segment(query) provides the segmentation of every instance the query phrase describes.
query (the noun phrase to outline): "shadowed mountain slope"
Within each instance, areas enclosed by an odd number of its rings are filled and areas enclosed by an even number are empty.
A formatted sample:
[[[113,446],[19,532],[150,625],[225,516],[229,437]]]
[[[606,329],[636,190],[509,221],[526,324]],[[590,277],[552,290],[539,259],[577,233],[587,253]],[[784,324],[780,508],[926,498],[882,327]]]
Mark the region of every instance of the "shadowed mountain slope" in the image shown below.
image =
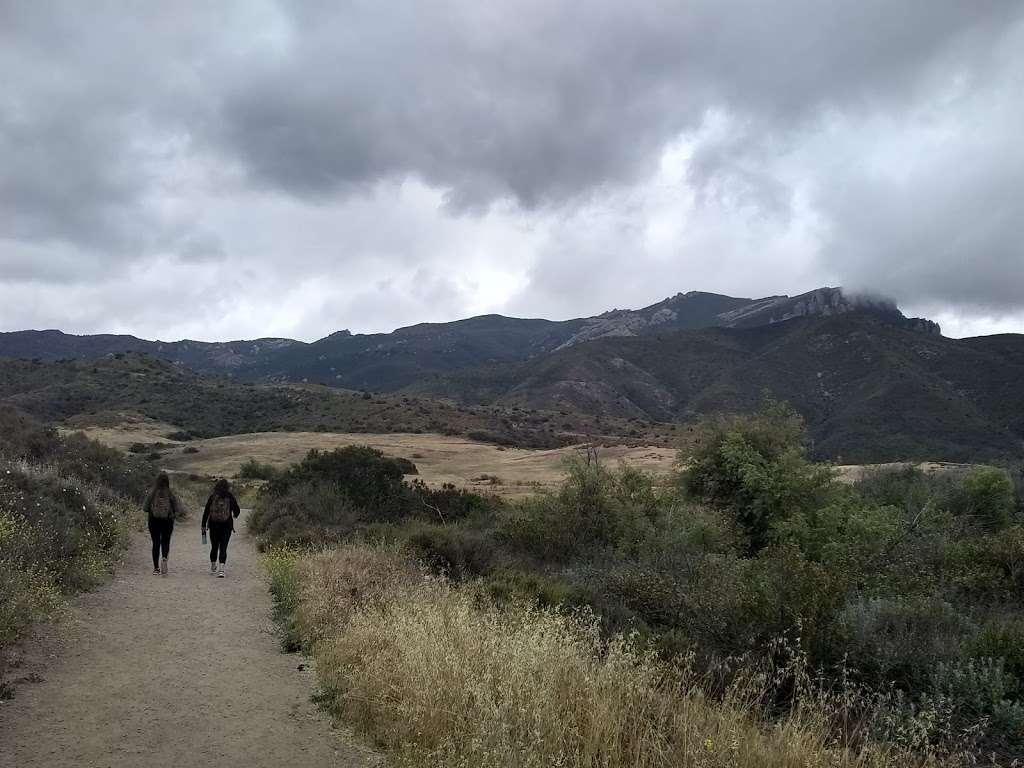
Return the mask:
[[[631,338],[603,338],[559,351],[541,360],[456,373],[417,385],[415,392],[469,402],[548,409],[573,409],[601,415],[688,422],[705,413],[754,410],[766,394],[791,403],[807,420],[816,456],[851,461],[921,458],[963,460],[1019,458],[1024,452],[1024,335],[958,340],[914,331],[867,311],[804,318],[748,328],[715,328]]]
[[[202,376],[180,366],[135,353],[119,354],[100,360],[45,362],[0,359],[0,401],[42,420],[73,426],[114,424],[139,416],[176,427],[198,437],[269,431],[313,431],[390,433],[403,432],[459,435],[495,443],[544,449],[576,443],[593,436],[612,442],[672,443],[677,429],[674,425],[637,425],[620,418],[603,419],[577,412],[563,414],[504,407],[466,406],[403,394],[373,395],[312,385],[275,385],[244,383],[221,377]]]

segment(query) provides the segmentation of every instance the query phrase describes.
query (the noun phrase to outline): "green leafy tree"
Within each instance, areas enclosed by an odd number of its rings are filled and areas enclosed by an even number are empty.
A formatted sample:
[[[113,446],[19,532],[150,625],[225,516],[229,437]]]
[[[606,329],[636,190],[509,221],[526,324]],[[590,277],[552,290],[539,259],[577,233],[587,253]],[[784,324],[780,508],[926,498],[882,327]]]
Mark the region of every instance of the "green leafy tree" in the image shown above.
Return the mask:
[[[748,536],[750,554],[758,552],[770,543],[774,526],[798,513],[813,510],[827,503],[837,490],[829,468],[812,464],[805,458],[801,441],[803,430],[802,419],[785,404],[770,402],[759,412],[752,415],[708,420],[700,427],[697,444],[683,475],[684,488],[691,497],[733,515]]]

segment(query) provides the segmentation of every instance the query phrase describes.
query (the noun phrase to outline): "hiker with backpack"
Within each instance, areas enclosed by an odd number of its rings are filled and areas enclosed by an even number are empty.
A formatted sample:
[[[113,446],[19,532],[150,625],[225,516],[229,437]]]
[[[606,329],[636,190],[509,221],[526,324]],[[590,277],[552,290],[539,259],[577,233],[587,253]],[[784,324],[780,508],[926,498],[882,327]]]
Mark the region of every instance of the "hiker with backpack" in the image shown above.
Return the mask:
[[[202,530],[204,534],[209,531],[211,547],[210,554],[210,571],[217,574],[219,578],[224,578],[228,543],[233,531],[233,521],[240,515],[240,508],[236,499],[231,492],[227,479],[218,479],[205,507],[202,522]]]
[[[147,514],[148,526],[152,541],[153,574],[166,576],[168,572],[168,560],[170,544],[175,519],[181,516],[181,508],[180,503],[170,487],[169,476],[165,473],[160,473],[155,480],[154,485],[144,505],[144,510]]]

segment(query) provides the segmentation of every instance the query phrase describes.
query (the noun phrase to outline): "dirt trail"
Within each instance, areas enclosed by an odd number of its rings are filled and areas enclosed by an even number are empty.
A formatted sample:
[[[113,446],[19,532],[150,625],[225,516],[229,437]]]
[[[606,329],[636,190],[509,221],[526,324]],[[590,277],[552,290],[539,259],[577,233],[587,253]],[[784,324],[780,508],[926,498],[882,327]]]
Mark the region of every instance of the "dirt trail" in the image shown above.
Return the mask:
[[[14,699],[0,706],[0,765],[22,768],[154,768],[210,765],[327,767],[380,765],[377,758],[336,732],[310,701],[312,679],[309,671],[297,671],[302,658],[281,654],[269,618],[271,605],[254,547],[241,525],[230,543],[227,579],[210,576],[207,550],[200,545],[197,521],[180,523],[173,535],[169,576],[152,576],[148,536],[138,536],[111,585],[77,599],[70,625],[56,648],[40,647],[25,669],[40,673],[43,682],[20,684]]]

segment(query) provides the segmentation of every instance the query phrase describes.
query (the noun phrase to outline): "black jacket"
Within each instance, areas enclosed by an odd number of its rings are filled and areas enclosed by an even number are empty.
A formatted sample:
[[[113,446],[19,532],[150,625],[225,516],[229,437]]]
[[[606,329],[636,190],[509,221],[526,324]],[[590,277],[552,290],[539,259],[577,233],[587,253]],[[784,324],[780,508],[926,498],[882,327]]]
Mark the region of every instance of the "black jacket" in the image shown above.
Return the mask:
[[[211,507],[215,494],[209,497],[205,506],[201,525],[203,529],[208,528],[208,520],[210,513]],[[229,492],[227,496],[229,500],[230,509],[234,519],[238,518],[240,514],[240,508],[235,497]],[[233,520],[228,520],[231,525],[233,530]]]

